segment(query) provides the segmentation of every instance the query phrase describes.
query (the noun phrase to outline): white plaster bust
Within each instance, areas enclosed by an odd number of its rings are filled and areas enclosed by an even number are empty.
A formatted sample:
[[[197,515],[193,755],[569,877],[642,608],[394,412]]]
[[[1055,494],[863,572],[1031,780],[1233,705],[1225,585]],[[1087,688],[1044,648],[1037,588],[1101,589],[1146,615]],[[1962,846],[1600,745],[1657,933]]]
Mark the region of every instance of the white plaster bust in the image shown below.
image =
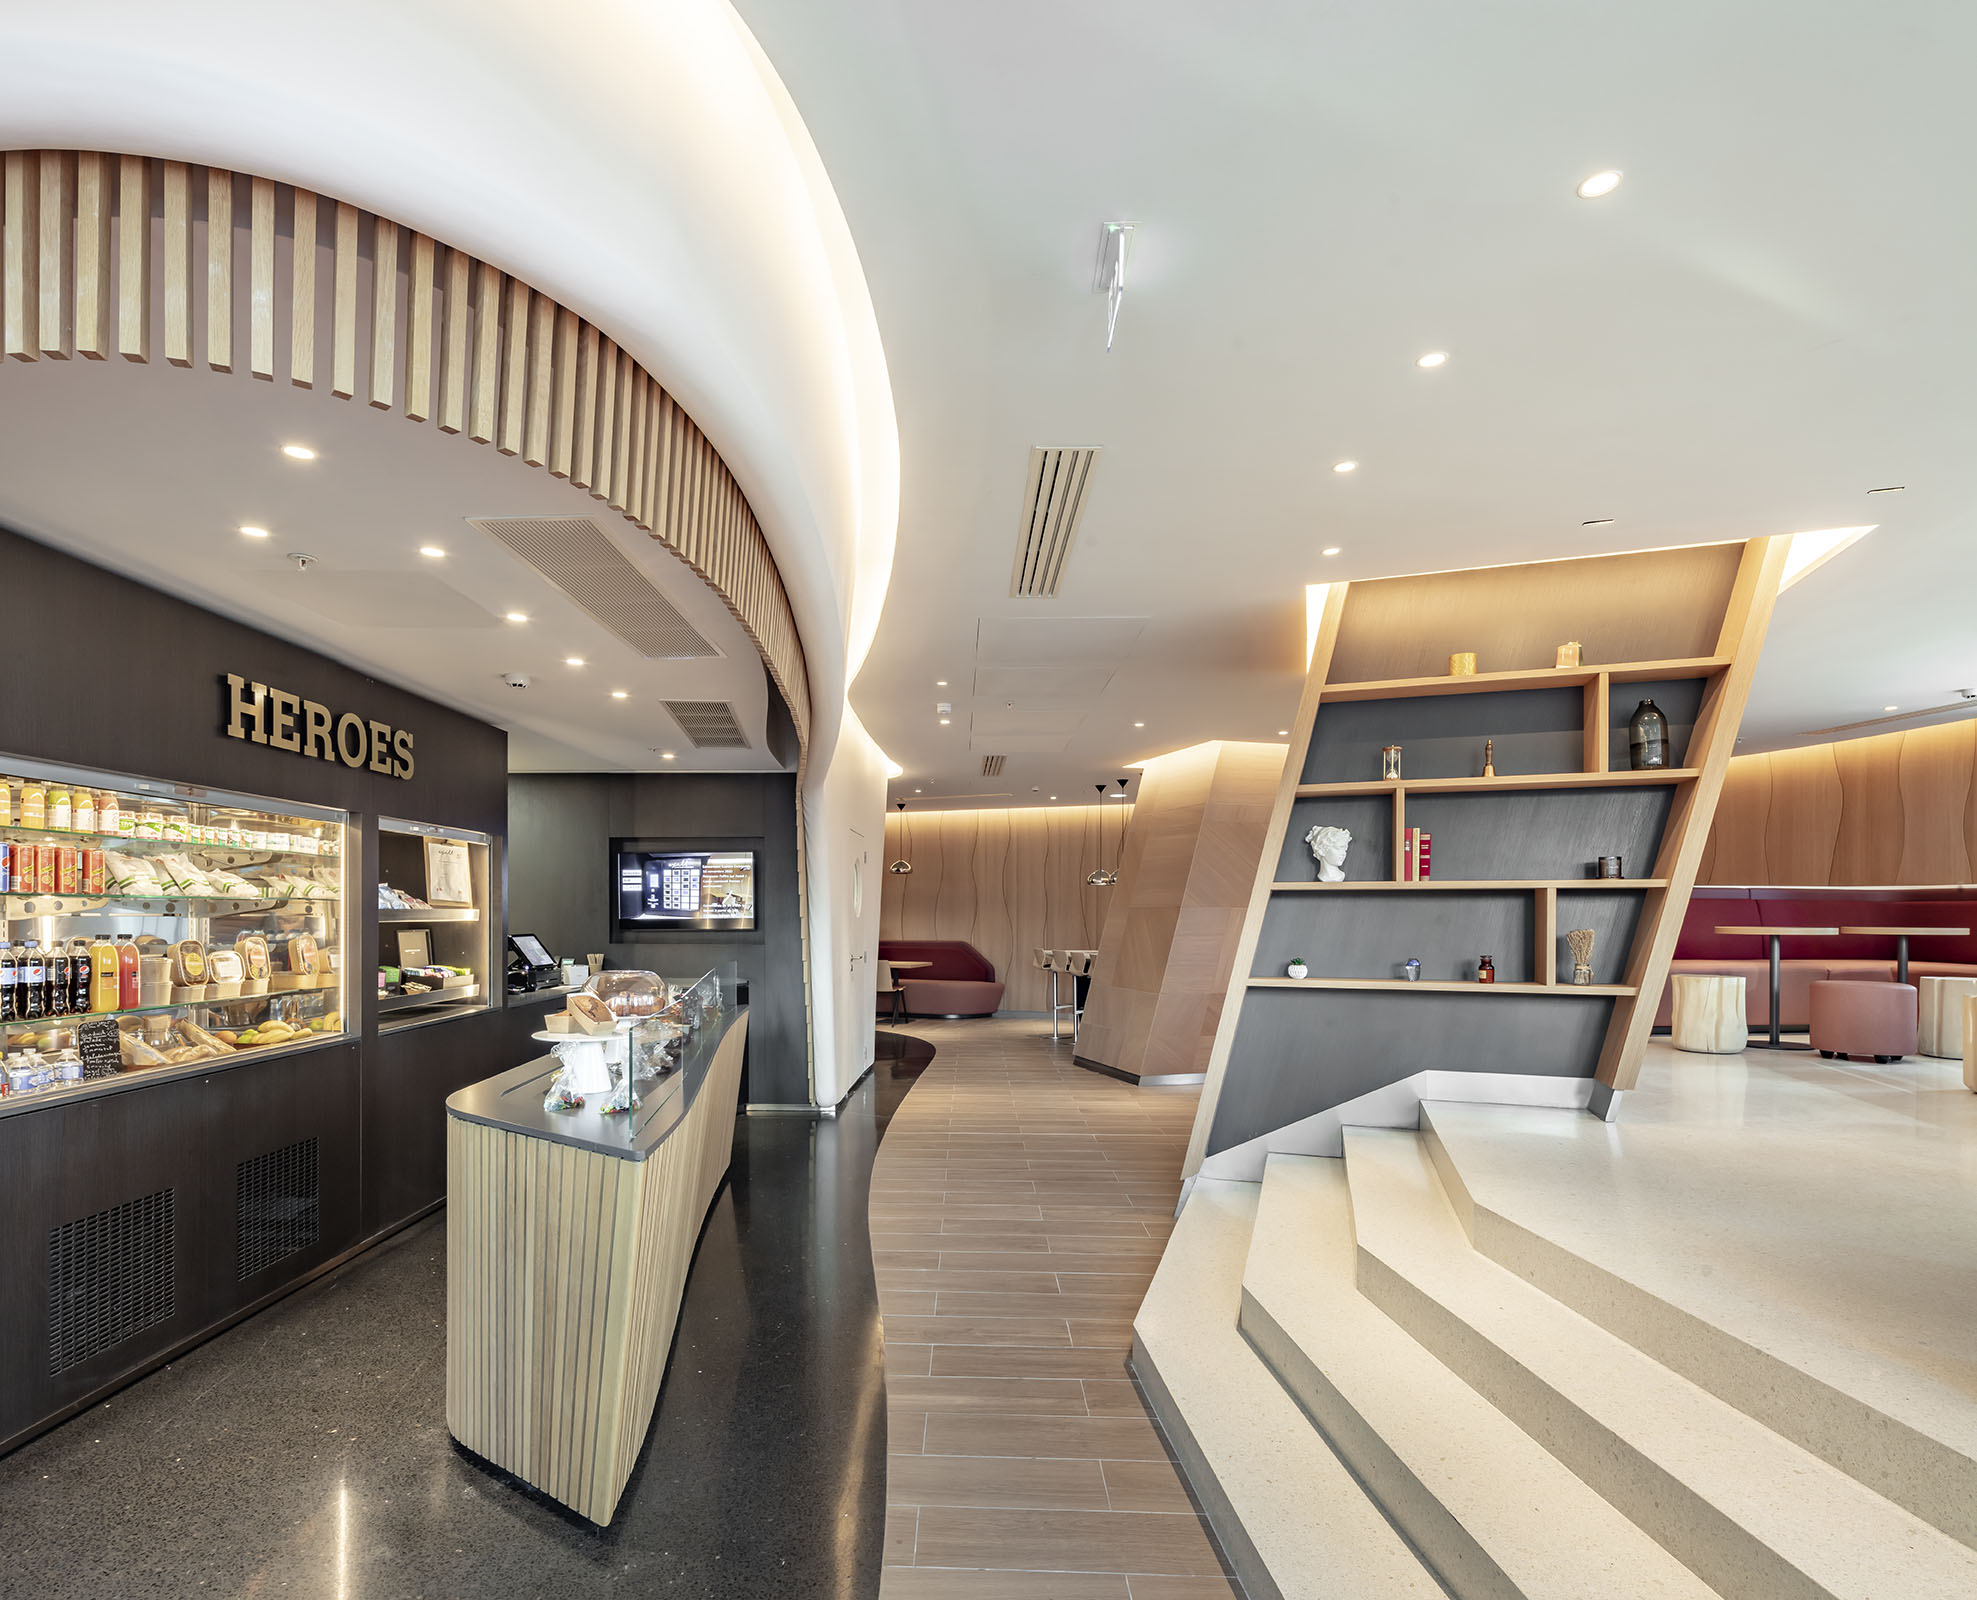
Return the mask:
[[[1318,880],[1324,882],[1338,882],[1344,880],[1343,865],[1351,840],[1350,830],[1336,826],[1314,825],[1304,838],[1316,861]]]

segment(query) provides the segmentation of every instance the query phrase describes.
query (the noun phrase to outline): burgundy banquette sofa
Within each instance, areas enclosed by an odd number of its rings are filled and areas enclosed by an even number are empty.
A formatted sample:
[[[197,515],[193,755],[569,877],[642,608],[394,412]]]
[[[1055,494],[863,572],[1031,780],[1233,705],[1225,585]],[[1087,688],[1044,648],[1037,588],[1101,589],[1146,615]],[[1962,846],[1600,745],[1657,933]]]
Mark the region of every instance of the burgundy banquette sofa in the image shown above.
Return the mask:
[[[1914,888],[1697,887],[1693,892],[1671,965],[1670,974],[1744,975],[1747,1022],[1753,1029],[1770,1026],[1768,940],[1760,936],[1717,935],[1715,926],[1945,926],[1977,929],[1977,886]],[[1825,980],[1895,981],[1896,949],[1893,937],[1842,934],[1834,937],[1783,937],[1781,944],[1781,1028],[1805,1028],[1809,1022],[1811,984]],[[1910,983],[1927,976],[1977,976],[1977,931],[1969,936],[1918,937],[1910,940]],[[1654,1025],[1668,1027],[1672,1010],[1672,982],[1662,996]]]
[[[888,961],[925,961],[931,965],[895,973],[895,980],[903,991],[904,1009],[913,1016],[988,1016],[998,1010],[1005,986],[997,981],[994,966],[970,942],[955,940],[885,940],[880,943],[879,958]],[[887,998],[882,995],[878,1001],[882,1012],[888,1005]]]

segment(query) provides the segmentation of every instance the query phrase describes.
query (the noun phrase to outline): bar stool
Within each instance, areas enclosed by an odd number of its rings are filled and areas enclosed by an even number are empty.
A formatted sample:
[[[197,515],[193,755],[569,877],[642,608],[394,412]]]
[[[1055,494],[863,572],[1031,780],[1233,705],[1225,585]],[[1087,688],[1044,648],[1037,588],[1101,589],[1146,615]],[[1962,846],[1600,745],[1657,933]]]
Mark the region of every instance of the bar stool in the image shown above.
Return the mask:
[[[1057,963],[1057,952],[1041,947],[1033,947],[1033,964],[1038,970],[1048,973],[1050,980],[1050,1009],[1053,1026],[1053,1039],[1059,1039],[1059,1015],[1063,1009],[1076,1009],[1059,1003],[1059,980],[1061,969]]]
[[[1071,1008],[1073,1012],[1073,1043],[1077,1043],[1084,1008],[1080,997],[1079,980],[1088,978],[1096,951],[1065,951],[1063,955],[1063,970],[1072,977],[1073,981]]]
[[[876,962],[878,983],[877,988],[878,995],[891,997],[890,1020],[895,1022],[905,1020],[903,990],[898,984],[891,961],[881,959]]]

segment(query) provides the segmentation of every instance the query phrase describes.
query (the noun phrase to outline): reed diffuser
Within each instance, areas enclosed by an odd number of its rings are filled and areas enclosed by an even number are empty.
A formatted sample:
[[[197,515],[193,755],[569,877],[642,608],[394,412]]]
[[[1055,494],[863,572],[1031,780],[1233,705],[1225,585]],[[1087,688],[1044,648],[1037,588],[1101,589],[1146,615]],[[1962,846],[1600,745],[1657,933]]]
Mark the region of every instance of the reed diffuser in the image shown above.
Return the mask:
[[[1572,981],[1574,985],[1591,985],[1593,981],[1592,957],[1595,939],[1595,931],[1590,929],[1577,929],[1568,931],[1566,938],[1573,957],[1573,970]]]

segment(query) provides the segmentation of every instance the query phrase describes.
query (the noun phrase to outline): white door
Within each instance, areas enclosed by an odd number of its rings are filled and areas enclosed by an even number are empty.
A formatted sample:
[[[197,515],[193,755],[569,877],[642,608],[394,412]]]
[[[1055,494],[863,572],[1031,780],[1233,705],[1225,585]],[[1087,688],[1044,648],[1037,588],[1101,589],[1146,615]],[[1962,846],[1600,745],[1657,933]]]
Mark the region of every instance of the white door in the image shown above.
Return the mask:
[[[839,1021],[839,1060],[846,1065],[845,1080],[848,1084],[873,1063],[880,899],[879,866],[873,859],[865,835],[858,829],[849,829],[850,892],[837,929],[853,981],[850,986],[851,1004],[842,1009]]]

